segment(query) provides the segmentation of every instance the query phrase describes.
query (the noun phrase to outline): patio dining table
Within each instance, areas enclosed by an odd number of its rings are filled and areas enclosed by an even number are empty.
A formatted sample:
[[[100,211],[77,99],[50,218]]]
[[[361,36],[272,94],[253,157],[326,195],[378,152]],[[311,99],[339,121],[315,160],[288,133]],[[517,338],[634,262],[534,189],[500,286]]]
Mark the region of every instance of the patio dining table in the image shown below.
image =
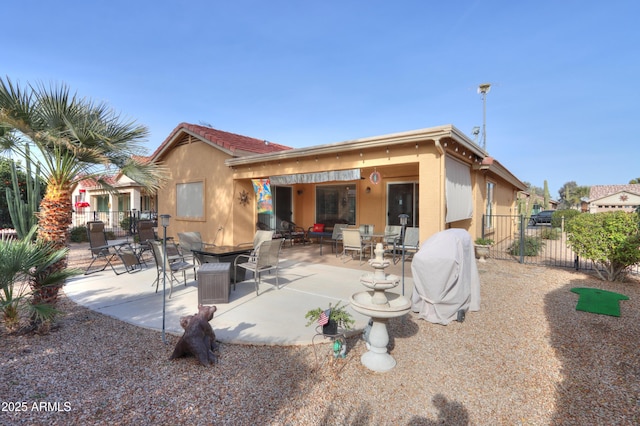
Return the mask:
[[[400,235],[396,233],[364,233],[360,236],[365,240],[370,240],[372,244],[371,245],[371,256],[373,259],[374,255],[375,246],[377,242],[383,243],[389,238],[396,238]]]
[[[224,262],[233,264],[235,260],[239,255],[252,253],[253,247],[245,245],[239,246],[209,246],[205,249],[199,250],[192,250],[194,256],[200,264],[207,263],[220,263]],[[234,282],[236,282],[234,267],[230,269],[230,279]]]

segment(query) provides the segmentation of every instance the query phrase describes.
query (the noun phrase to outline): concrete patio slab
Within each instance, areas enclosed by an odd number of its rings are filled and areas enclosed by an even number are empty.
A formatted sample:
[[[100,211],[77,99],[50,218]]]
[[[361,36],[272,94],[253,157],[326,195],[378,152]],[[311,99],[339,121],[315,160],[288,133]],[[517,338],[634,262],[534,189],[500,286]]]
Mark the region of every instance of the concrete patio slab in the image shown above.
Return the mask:
[[[217,310],[211,323],[219,341],[228,343],[270,345],[310,345],[315,334],[315,325],[306,327],[305,313],[311,309],[341,302],[348,305],[350,296],[366,289],[359,283],[360,276],[373,268],[355,268],[336,266],[323,263],[313,263],[285,257],[294,251],[283,252],[279,274],[280,289],[275,288],[275,274],[263,275],[259,296],[256,296],[253,277],[248,273],[249,279],[238,283],[235,290],[231,289],[229,303],[216,304]],[[93,310],[129,323],[156,330],[163,330],[163,298],[162,281],[156,294],[153,284],[156,277],[156,267],[151,266],[138,272],[116,276],[110,269],[87,276],[79,276],[70,280],[63,289],[68,297],[75,302]],[[173,283],[173,294],[169,299],[169,282],[166,287],[164,325],[166,332],[181,336],[180,317],[195,314],[197,310],[197,284],[191,271],[187,276],[187,285]],[[362,329],[369,322],[367,318],[349,308],[356,320],[356,329]],[[405,295],[410,296],[413,283],[411,277],[405,277]],[[401,294],[401,285],[391,291]]]

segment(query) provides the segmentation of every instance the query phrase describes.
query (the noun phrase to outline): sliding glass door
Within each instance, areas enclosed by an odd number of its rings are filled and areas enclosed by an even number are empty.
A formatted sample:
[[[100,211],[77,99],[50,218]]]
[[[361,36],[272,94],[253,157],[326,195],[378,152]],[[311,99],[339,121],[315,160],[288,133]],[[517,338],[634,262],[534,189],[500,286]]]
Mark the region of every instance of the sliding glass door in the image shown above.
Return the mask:
[[[400,225],[399,214],[406,214],[409,216],[407,226],[412,227],[419,227],[419,221],[418,200],[419,196],[419,184],[416,182],[408,182],[404,183],[389,183],[387,187],[388,200],[387,201],[387,225]]]

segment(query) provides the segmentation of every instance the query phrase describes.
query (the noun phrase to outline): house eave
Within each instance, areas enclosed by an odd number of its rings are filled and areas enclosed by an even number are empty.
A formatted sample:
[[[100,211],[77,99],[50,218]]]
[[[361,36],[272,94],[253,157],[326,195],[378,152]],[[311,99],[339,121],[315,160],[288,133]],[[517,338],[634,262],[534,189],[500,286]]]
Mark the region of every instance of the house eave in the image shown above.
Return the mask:
[[[414,143],[429,140],[438,141],[444,138],[451,138],[472,153],[483,159],[488,154],[452,125],[445,125],[436,127],[363,138],[309,147],[299,148],[267,154],[251,155],[245,157],[226,159],[225,164],[229,167],[234,167],[254,164],[259,162],[280,161],[288,159],[307,157],[366,149],[381,148],[409,143]]]

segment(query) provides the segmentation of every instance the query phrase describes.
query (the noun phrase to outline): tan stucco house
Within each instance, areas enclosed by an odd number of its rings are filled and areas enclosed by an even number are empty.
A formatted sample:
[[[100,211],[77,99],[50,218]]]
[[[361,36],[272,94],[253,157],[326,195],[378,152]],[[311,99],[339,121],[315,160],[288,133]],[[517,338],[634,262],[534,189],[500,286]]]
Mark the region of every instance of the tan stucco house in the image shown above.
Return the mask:
[[[316,223],[324,223],[329,227],[335,223],[368,224],[382,231],[386,225],[398,225],[400,214],[409,214],[409,226],[419,226],[421,242],[438,231],[450,228],[464,228],[475,237],[481,234],[483,214],[515,214],[517,193],[526,186],[503,166],[453,126],[449,125],[296,149],[199,125],[181,123],[166,139],[151,156],[151,161],[162,163],[170,173],[170,181],[157,193],[158,213],[172,215],[167,234],[176,237],[178,232],[195,231],[202,233],[203,240],[220,245],[230,245],[251,241],[258,225],[278,229],[282,220],[289,220],[306,229]],[[259,212],[253,184],[265,184],[267,178],[272,197],[272,213]],[[491,220],[486,220],[485,233],[492,234]]]
[[[640,206],[640,184],[627,184],[625,185],[594,185],[590,187],[590,191],[588,203],[588,212],[593,213],[609,211],[618,211],[618,210],[630,212],[634,211],[637,206]]]

